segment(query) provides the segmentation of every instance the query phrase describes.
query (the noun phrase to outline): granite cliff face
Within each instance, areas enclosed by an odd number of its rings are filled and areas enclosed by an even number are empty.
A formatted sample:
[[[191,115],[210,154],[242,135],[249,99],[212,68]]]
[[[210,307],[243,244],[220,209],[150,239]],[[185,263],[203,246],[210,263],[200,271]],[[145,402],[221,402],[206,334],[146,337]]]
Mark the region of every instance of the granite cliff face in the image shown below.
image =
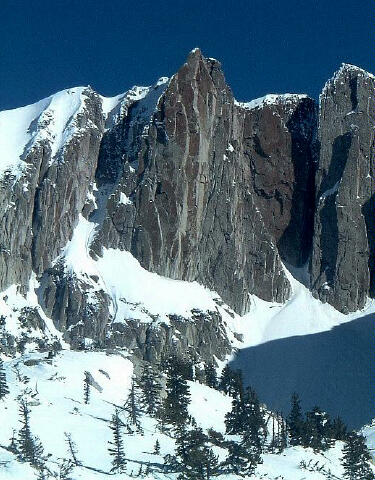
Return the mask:
[[[177,349],[181,354],[194,348],[203,359],[222,358],[232,350],[226,327],[226,318],[249,311],[252,294],[268,301],[286,302],[292,292],[284,266],[309,269],[312,294],[343,312],[358,310],[374,293],[374,171],[374,77],[355,67],[344,66],[325,87],[318,108],[315,101],[304,95],[272,95],[247,103],[237,103],[226,83],[219,61],[204,58],[198,49],[194,49],[181,69],[169,80],[163,77],[153,87],[137,87],[113,99],[105,99],[89,88],[67,90],[26,108],[0,114],[0,136],[10,118],[25,131],[18,160],[8,161],[10,149],[0,148],[0,200],[2,216],[0,227],[0,286],[3,291],[15,283],[20,295],[34,290],[41,324],[46,315],[73,346],[81,346],[88,338],[100,347],[129,347],[146,359],[159,359],[163,352]],[[192,309],[182,316],[170,311],[163,321],[156,311],[132,304],[125,293],[115,295],[113,285],[104,274],[106,259],[115,252],[130,252],[146,270],[175,280],[196,281],[220,295],[205,311]],[[127,270],[116,274],[127,279]]]
[[[11,284],[19,284],[23,290],[27,287],[31,273],[41,275],[58,255],[61,249],[71,237],[73,229],[85,204],[89,186],[94,178],[101,139],[104,127],[100,98],[93,90],[80,88],[65,91],[52,98],[39,102],[33,112],[35,116],[27,127],[29,138],[21,154],[22,162],[16,171],[10,168],[5,170],[0,179],[0,202],[1,206],[0,239],[0,289],[3,290]],[[70,107],[59,113],[58,107],[61,102],[68,102]],[[63,123],[60,132],[56,127],[59,122]],[[23,111],[19,109],[19,121],[21,122]],[[5,118],[4,127],[12,120]],[[1,159],[6,165],[7,157]],[[55,118],[60,113],[62,118]]]
[[[100,239],[101,246],[129,249],[145,268],[175,279],[195,280],[218,292],[224,300],[240,314],[249,309],[249,295],[254,294],[268,301],[284,302],[289,296],[289,283],[282,268],[281,260],[299,266],[306,261],[311,243],[313,190],[313,159],[312,142],[316,120],[314,101],[302,96],[281,97],[271,104],[260,105],[254,108],[236,103],[217,61],[203,58],[199,50],[194,50],[186,63],[172,79],[159,101],[150,123],[145,125],[141,143],[134,146],[134,141],[127,146],[132,155],[124,154],[127,161],[116,195],[125,194],[129,201],[125,206],[110,200]]]
[[[375,203],[374,166],[375,145],[374,141],[375,115],[375,77],[360,69],[349,65],[344,65],[326,85],[320,98],[319,132],[320,154],[316,180],[316,202],[315,229],[311,267],[312,281],[312,289],[315,295],[345,313],[362,308],[368,296],[374,296]]]

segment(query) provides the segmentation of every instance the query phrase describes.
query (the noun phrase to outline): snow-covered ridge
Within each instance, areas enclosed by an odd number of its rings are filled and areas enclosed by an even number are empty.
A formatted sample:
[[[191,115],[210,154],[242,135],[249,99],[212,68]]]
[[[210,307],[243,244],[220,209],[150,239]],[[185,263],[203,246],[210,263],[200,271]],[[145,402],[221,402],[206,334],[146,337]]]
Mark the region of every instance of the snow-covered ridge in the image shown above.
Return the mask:
[[[154,85],[147,87],[136,86],[124,93],[111,97],[100,96],[93,91],[91,87],[76,87],[63,90],[56,93],[31,105],[0,112],[0,177],[8,170],[12,176],[19,178],[27,165],[23,160],[32,147],[39,141],[48,141],[51,149],[51,162],[57,156],[74,134],[79,133],[79,127],[76,116],[84,111],[86,101],[89,95],[97,95],[101,99],[103,116],[107,120],[106,127],[110,128],[116,121],[129,104],[143,99],[155,90],[160,98],[169,80],[167,77],[161,77]],[[150,105],[155,103],[154,98]]]
[[[250,110],[258,108],[262,108],[267,105],[286,104],[295,103],[304,98],[310,98],[305,94],[293,94],[287,93],[285,94],[269,94],[259,98],[253,100],[249,102],[239,102],[235,101],[236,105],[245,109]]]
[[[66,142],[73,132],[74,126],[74,119],[83,106],[88,91],[88,87],[77,87],[61,91],[34,104],[12,110],[0,111],[0,175],[6,170],[10,170],[13,175],[20,176],[24,166],[23,158],[27,152],[37,140],[49,140],[51,148],[51,158],[53,158]]]
[[[359,75],[364,77],[369,78],[375,79],[375,75],[355,65],[350,64],[346,63],[342,63],[341,67],[339,69],[335,74],[339,75],[345,72],[354,72]]]
[[[338,83],[343,81],[343,77],[352,74],[362,78],[365,80],[369,80],[373,82],[375,79],[375,75],[357,66],[346,63],[342,63],[341,67],[340,67],[326,83],[323,88],[321,95],[320,93],[320,98],[324,97],[327,93],[330,88]]]
[[[16,169],[22,166],[22,159],[37,141],[48,140],[51,150],[51,160],[55,157],[78,129],[76,121],[77,115],[84,110],[87,97],[92,91],[90,87],[77,87],[61,91],[32,105],[8,111],[0,112],[0,153],[2,160],[0,167],[0,173],[6,169]]]

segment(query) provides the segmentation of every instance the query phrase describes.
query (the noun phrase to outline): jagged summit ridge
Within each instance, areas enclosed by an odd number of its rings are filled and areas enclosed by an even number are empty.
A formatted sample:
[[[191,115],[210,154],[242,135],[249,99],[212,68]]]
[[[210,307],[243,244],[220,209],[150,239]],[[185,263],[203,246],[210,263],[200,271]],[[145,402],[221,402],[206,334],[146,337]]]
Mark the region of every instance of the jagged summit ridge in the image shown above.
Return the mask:
[[[63,252],[80,222],[89,222],[92,229],[87,241],[91,259],[103,259],[109,250],[130,252],[146,270],[176,280],[195,281],[214,291],[239,314],[248,312],[253,295],[271,302],[286,302],[291,295],[291,287],[284,265],[300,269],[312,261],[307,282],[316,296],[343,311],[353,311],[363,307],[373,287],[373,231],[370,223],[373,175],[369,162],[374,148],[367,142],[373,123],[372,112],[372,76],[363,75],[359,69],[344,68],[343,81],[326,88],[318,119],[317,104],[307,96],[295,94],[273,95],[242,105],[235,100],[217,60],[204,58],[198,48],[190,53],[186,62],[171,79],[163,77],[151,87],[136,87],[112,98],[104,98],[86,86],[65,90],[32,106],[3,113],[0,121],[10,119],[6,145],[10,156],[3,150],[0,201],[4,207],[1,228],[0,279],[1,290],[18,283],[21,292],[28,291],[30,278],[34,273],[40,283],[38,298],[45,312],[70,339],[86,336],[105,342],[114,316],[112,301],[96,274],[78,278],[67,273]],[[335,201],[350,178],[365,179],[354,192],[351,187],[336,206]],[[356,167],[347,171],[346,150]],[[351,270],[355,272],[355,294],[351,290]],[[356,253],[350,262],[342,251]],[[354,158],[364,158],[358,167]],[[342,268],[348,261],[352,269]]]

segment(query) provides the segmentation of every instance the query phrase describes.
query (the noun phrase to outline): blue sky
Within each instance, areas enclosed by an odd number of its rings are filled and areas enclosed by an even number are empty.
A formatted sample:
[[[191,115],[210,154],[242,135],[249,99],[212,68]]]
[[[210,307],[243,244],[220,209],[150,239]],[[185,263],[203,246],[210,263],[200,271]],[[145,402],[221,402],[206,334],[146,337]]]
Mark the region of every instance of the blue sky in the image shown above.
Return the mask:
[[[126,90],[134,84],[145,85],[152,83],[159,77],[172,75],[185,60],[188,52],[198,45],[205,55],[219,59],[222,63],[227,80],[238,100],[250,100],[268,93],[299,92],[317,96],[324,83],[343,61],[355,64],[374,72],[374,6],[371,0],[309,0],[243,0],[233,1],[215,0],[136,1],[118,0],[102,1],[74,0],[0,0],[0,109],[11,108],[34,102],[59,90],[73,86],[90,84],[103,95],[114,95]]]

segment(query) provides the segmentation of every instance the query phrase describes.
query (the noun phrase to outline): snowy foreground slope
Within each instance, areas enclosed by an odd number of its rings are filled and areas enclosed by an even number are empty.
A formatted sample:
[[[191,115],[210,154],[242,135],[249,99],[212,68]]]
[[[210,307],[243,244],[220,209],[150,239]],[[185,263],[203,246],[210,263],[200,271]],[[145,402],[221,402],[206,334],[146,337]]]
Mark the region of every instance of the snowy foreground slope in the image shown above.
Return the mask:
[[[10,393],[0,404],[0,417],[2,421],[0,432],[0,445],[7,448],[13,429],[20,429],[18,411],[20,398],[28,399],[31,410],[31,425],[33,433],[40,438],[46,453],[51,454],[48,463],[49,469],[57,471],[62,458],[68,457],[65,433],[70,434],[77,447],[82,466],[74,469],[72,479],[90,480],[107,478],[112,462],[107,449],[111,436],[109,422],[116,406],[123,406],[128,396],[133,370],[131,351],[77,351],[63,350],[52,359],[47,359],[47,353],[36,353],[37,345],[29,344],[27,352],[17,358],[11,359],[4,357]],[[127,252],[108,251],[95,262],[83,248],[88,248],[87,233],[91,224],[81,219],[72,240],[64,250],[67,265],[79,275],[95,274],[100,276],[104,288],[111,293],[115,306],[125,294],[137,306],[131,313],[138,316],[140,321],[151,321],[144,311],[159,312],[162,320],[167,322],[166,313],[185,313],[192,308],[210,309],[216,294],[199,285],[166,279],[142,269],[136,260]],[[252,297],[252,311],[244,317],[226,315],[227,332],[234,348],[245,348],[296,335],[302,336],[328,330],[364,314],[374,312],[370,303],[365,311],[346,316],[312,298],[306,288],[292,278],[294,294],[286,305],[269,304]],[[254,479],[316,480],[325,479],[325,475],[315,470],[321,467],[342,479],[342,469],[340,463],[342,443],[337,441],[335,446],[323,454],[315,454],[312,450],[289,446],[281,455],[265,454]],[[162,473],[163,456],[174,451],[175,441],[169,436],[160,432],[155,419],[143,414],[142,420],[143,434],[126,434],[124,438],[128,474],[112,475],[114,479],[123,479],[138,472],[141,466],[152,470],[146,478],[172,479],[178,475]],[[232,398],[197,382],[190,382],[191,398],[190,413],[203,429],[214,428],[217,432],[225,433],[224,417],[231,407]],[[27,480],[37,478],[37,472],[28,465],[20,462],[4,447],[0,451],[0,479]],[[2,313],[7,315],[7,327],[22,331],[16,316],[17,308],[25,302],[36,306],[36,298],[32,293],[37,284],[31,284],[27,300],[9,288],[7,302],[2,304]],[[91,388],[90,404],[84,404],[83,383],[85,372],[90,372],[98,388]],[[366,427],[364,431],[370,447],[374,448],[374,427]],[[301,460],[316,467],[314,471],[301,470]],[[152,454],[156,440],[160,442],[160,455]],[[228,453],[223,449],[214,451],[223,461]],[[60,335],[46,318],[52,336]],[[117,270],[129,273],[122,276],[113,274]],[[222,475],[226,479],[239,478],[234,475]],[[238,340],[238,334],[242,335],[243,342]],[[133,286],[142,284],[142,290]]]
[[[13,429],[19,429],[19,401],[22,397],[30,402],[32,432],[40,438],[46,453],[51,454],[48,464],[51,471],[57,471],[62,458],[68,457],[65,433],[69,433],[77,446],[81,466],[74,469],[72,479],[106,479],[111,466],[108,445],[111,436],[109,422],[116,406],[123,406],[128,395],[133,369],[130,351],[70,351],[51,321],[44,314],[35,294],[38,283],[32,278],[26,299],[11,287],[1,296],[0,313],[6,318],[5,327],[21,340],[25,334],[36,340],[27,344],[26,352],[14,359],[4,358],[10,393],[0,405],[1,430],[0,435],[0,479],[24,480],[35,479],[38,473],[28,465],[20,462],[7,450]],[[219,296],[198,284],[171,280],[144,270],[129,253],[116,250],[104,250],[103,256],[95,260],[88,253],[95,225],[81,217],[72,238],[61,254],[67,272],[88,281],[93,275],[100,279],[96,283],[112,298],[113,318],[122,319],[131,316],[141,322],[151,322],[154,315],[158,315],[158,323],[168,322],[168,314],[186,315],[194,308],[205,310],[220,308],[232,347],[243,349],[294,336],[302,337],[328,330],[374,311],[374,305],[370,302],[364,311],[346,316],[313,298],[308,290],[288,273],[293,289],[293,295],[287,304],[266,303],[253,296],[251,312],[243,317],[234,314],[224,305],[218,306],[215,300]],[[321,467],[341,478],[342,470],[340,463],[342,443],[337,441],[335,446],[323,454],[315,454],[312,450],[299,447],[289,447],[280,455],[266,453],[254,479],[317,480],[327,478],[315,469]],[[174,478],[174,474],[166,474],[162,472],[163,456],[173,453],[175,444],[173,439],[159,430],[155,419],[144,415],[142,419],[143,434],[129,434],[124,437],[128,474],[137,473],[141,467],[152,469],[147,478]],[[190,413],[204,429],[213,428],[218,432],[225,433],[224,417],[231,407],[230,397],[197,382],[190,382],[191,398]],[[47,359],[47,353],[38,353],[38,331],[24,330],[16,312],[27,305],[38,309],[45,320],[48,335],[61,341],[66,348],[52,359]],[[83,399],[83,380],[86,372],[90,372],[99,389],[92,388],[90,402],[87,406]],[[368,426],[364,431],[373,448],[374,429]],[[301,460],[308,464],[316,466],[314,471],[300,470]],[[156,439],[161,443],[160,456],[152,453]],[[223,461],[228,453],[223,449],[214,451]],[[124,473],[111,478],[128,478]],[[236,478],[233,474],[222,478]],[[86,344],[91,345],[88,337]]]
[[[34,434],[40,437],[46,453],[51,454],[48,465],[51,470],[57,470],[60,459],[69,457],[64,433],[70,434],[77,447],[77,456],[83,467],[76,467],[71,477],[78,480],[106,479],[111,466],[111,459],[107,450],[111,436],[109,422],[115,406],[122,407],[128,395],[133,367],[131,362],[123,353],[85,352],[63,351],[51,360],[46,360],[46,355],[32,354],[6,362],[6,370],[11,392],[0,405],[2,424],[0,431],[0,447],[8,446],[13,429],[19,429],[17,399],[21,397],[28,399],[31,410],[31,428]],[[301,460],[319,466],[341,478],[342,472],[340,462],[342,443],[337,441],[335,446],[323,454],[314,454],[312,450],[299,447],[288,448],[281,455],[265,454],[254,479],[323,480],[326,476],[316,471],[300,470]],[[159,431],[155,419],[142,415],[143,434],[125,434],[124,439],[127,462],[127,474],[112,475],[113,479],[125,479],[138,473],[141,465],[146,469],[148,464],[151,471],[145,478],[173,479],[175,475],[162,473],[163,456],[174,451],[174,440]],[[190,382],[192,403],[189,408],[191,414],[203,429],[214,428],[217,432],[225,433],[224,416],[230,409],[231,401],[230,397],[197,382]],[[34,480],[38,475],[29,465],[17,461],[13,454],[1,447],[0,452],[0,479],[5,480]],[[89,405],[84,404],[83,389],[83,378],[87,370],[97,383],[97,389],[92,388]],[[368,427],[364,432],[373,444],[374,428]],[[216,449],[215,453],[224,461],[227,452],[223,449]],[[156,440],[160,442],[160,455],[152,454]],[[234,475],[224,475],[225,479],[238,478]]]

